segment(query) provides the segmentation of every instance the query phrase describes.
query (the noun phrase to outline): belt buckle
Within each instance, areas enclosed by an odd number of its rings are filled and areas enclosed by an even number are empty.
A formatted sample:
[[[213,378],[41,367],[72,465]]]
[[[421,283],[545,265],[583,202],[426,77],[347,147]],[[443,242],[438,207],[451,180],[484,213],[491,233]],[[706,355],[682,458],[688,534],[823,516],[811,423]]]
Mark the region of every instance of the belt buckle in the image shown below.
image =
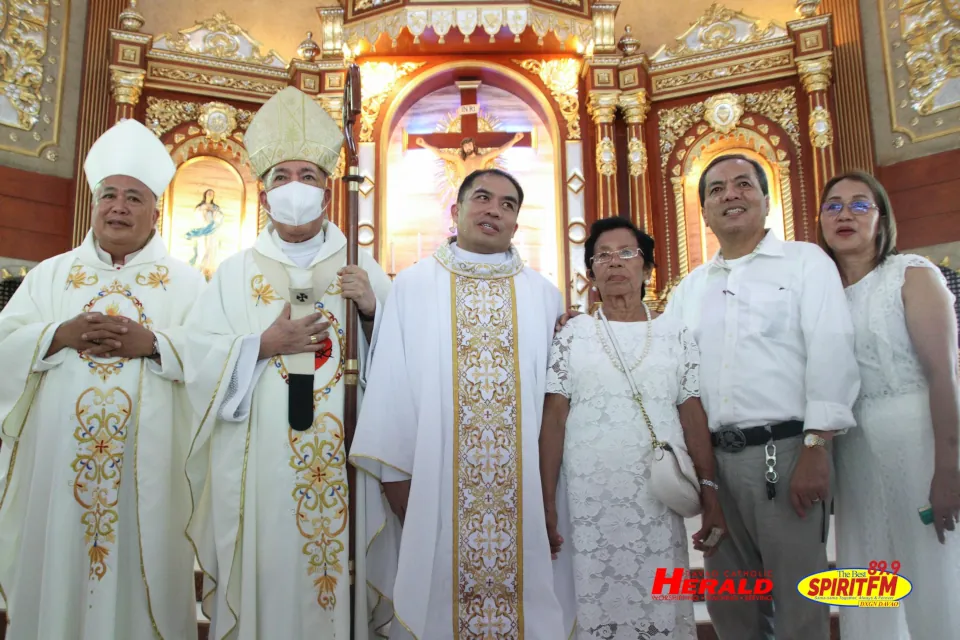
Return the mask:
[[[719,443],[717,447],[726,452],[736,453],[742,451],[746,446],[746,437],[742,430],[736,427],[723,427],[717,432]]]

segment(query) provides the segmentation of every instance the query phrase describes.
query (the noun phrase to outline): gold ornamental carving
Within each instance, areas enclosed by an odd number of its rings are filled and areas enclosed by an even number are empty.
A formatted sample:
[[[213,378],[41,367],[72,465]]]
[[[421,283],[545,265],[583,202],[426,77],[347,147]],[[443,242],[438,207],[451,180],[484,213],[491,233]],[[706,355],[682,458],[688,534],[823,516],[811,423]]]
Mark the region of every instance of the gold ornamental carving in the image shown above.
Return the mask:
[[[343,126],[342,120],[343,106],[343,95],[323,95],[317,97],[317,101],[338,125]]]
[[[145,21],[143,16],[137,9],[138,0],[129,0],[127,7],[119,14],[122,30],[135,33],[140,31],[143,26]]]
[[[56,161],[57,149],[47,149],[58,142],[62,91],[67,60],[65,52],[70,4],[68,0],[0,0],[0,125],[11,128],[16,131],[3,131],[0,148],[29,156],[43,156],[52,162]]]
[[[208,114],[228,106],[217,102],[203,104],[199,103],[157,98],[150,96],[147,100],[145,124],[153,133],[159,137],[183,123],[196,122],[204,127],[202,120],[204,112]],[[232,124],[231,134],[235,129],[246,130],[255,112],[229,107],[229,113],[233,120],[228,120],[226,124]],[[230,133],[220,137],[220,141],[230,135]],[[205,130],[205,135],[210,136]]]
[[[596,158],[597,168],[600,175],[608,177],[613,176],[616,172],[616,155],[614,143],[610,138],[605,136],[597,145],[596,150]]]
[[[812,93],[820,91],[827,91],[832,79],[832,58],[830,54],[819,56],[819,57],[797,61],[797,66],[803,86],[807,93]]]
[[[117,103],[135,106],[139,101],[143,86],[145,71],[141,69],[127,69],[116,67],[111,67],[111,89],[114,99]]]
[[[641,41],[632,34],[632,25],[625,25],[624,32],[617,44],[617,48],[626,56],[631,56],[637,53],[640,49]]]
[[[801,152],[800,130],[795,87],[786,88],[756,93],[749,93],[742,96],[744,112],[760,114],[779,125],[789,135],[797,154]],[[703,101],[678,107],[663,109],[658,112],[659,124],[661,167],[665,168],[673,151],[681,137],[695,125],[705,119],[706,106]],[[698,136],[710,130],[704,125]],[[687,144],[692,144],[696,137],[690,135]]]
[[[321,20],[321,47],[320,54],[323,59],[339,58],[343,55],[344,43],[344,10],[339,7],[322,7],[317,9]]]
[[[624,119],[627,124],[641,125],[645,122],[646,117],[650,110],[650,100],[646,89],[641,89],[622,93],[619,98],[619,106],[622,110],[624,115]]]
[[[537,75],[550,92],[567,124],[567,140],[581,140],[581,134],[579,116],[580,105],[578,89],[580,64],[575,58],[561,58],[563,59],[543,60],[530,59],[524,60],[512,60],[530,73]]]
[[[220,60],[243,62],[280,68],[285,68],[286,62],[273,50],[265,54],[261,52],[262,45],[240,26],[233,22],[227,14],[221,11],[217,13],[211,18],[196,22],[194,26],[179,31],[175,34],[162,34],[155,39],[154,48],[162,50],[199,55]]]
[[[618,92],[614,91],[591,91],[588,96],[587,111],[592,118],[595,124],[610,124],[614,122],[616,111],[618,104]]]
[[[594,30],[594,52],[598,54],[613,53],[617,51],[617,40],[615,34],[615,22],[616,14],[620,4],[620,0],[608,1],[602,2],[595,2],[591,6]]]
[[[219,142],[231,135],[237,127],[237,109],[232,106],[217,102],[203,104],[200,110],[200,115],[197,121],[207,138],[213,142]]]
[[[743,97],[732,93],[726,93],[713,96],[704,103],[704,118],[715,131],[724,134],[728,133],[737,127],[744,112]]]
[[[833,142],[833,127],[829,111],[822,106],[818,106],[811,111],[809,119],[809,131],[813,146],[822,149],[830,146]]]
[[[789,35],[784,26],[772,21],[763,21],[714,3],[706,11],[686,32],[677,38],[674,44],[662,47],[652,57],[652,62],[664,62],[721,50],[740,45],[747,45],[782,39],[789,39]]]
[[[373,135],[376,123],[382,106],[399,81],[425,64],[425,62],[390,63],[386,62],[366,62],[360,65],[361,83],[361,129],[359,137],[359,142],[374,142]]]
[[[796,12],[803,18],[811,18],[816,15],[822,0],[797,0],[796,5]]]
[[[942,0],[938,2],[900,2],[899,25],[902,30],[901,38],[907,49],[905,53],[897,51],[899,42],[894,44],[894,55],[904,61],[908,77],[907,92],[909,107],[922,117],[960,105],[960,15],[960,0]],[[893,71],[887,68],[888,76]]]
[[[646,172],[648,163],[646,150],[640,139],[633,137],[628,141],[628,152],[627,157],[630,176],[635,177],[641,176]]]
[[[230,89],[259,94],[265,97],[271,96],[284,88],[285,83],[254,80],[247,77],[235,76],[223,74],[194,71],[179,68],[150,65],[150,77],[155,78],[208,86],[224,89]]]
[[[793,64],[792,55],[788,52],[780,52],[751,59],[714,65],[700,70],[661,75],[654,78],[654,92],[658,94],[681,88],[687,89],[699,84],[721,80],[728,80],[750,74],[791,68]]]

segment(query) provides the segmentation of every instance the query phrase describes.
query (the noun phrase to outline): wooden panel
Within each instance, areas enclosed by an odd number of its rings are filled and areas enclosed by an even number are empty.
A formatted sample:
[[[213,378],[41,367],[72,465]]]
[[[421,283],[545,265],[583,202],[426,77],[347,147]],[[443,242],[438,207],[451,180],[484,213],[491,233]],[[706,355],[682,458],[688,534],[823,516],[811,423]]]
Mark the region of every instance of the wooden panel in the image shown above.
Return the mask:
[[[898,248],[902,250],[956,241],[960,241],[960,201],[956,198],[960,189],[960,149],[945,152],[879,168],[876,174],[889,193],[898,225]]]
[[[70,240],[73,221],[70,204],[73,191],[73,180],[4,167],[0,167],[0,256],[31,261],[40,261],[70,249]]]

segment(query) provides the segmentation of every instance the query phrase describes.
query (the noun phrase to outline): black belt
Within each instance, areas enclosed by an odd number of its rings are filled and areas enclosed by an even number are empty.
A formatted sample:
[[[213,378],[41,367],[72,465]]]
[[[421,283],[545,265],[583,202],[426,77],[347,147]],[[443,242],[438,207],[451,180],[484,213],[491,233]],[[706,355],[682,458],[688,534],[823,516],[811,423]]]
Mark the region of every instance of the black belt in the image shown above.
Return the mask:
[[[750,446],[766,445],[766,471],[765,475],[767,494],[768,499],[773,500],[776,494],[776,487],[779,477],[775,470],[776,462],[776,447],[772,442],[779,440],[795,437],[803,433],[804,425],[802,421],[794,420],[775,424],[741,429],[734,427],[724,427],[710,435],[714,447],[726,452],[737,453]]]
[[[772,441],[795,437],[801,435],[804,430],[804,422],[794,420],[775,424],[741,429],[734,427],[724,427],[711,434],[711,440],[714,447],[722,451],[734,453],[741,451],[747,447],[767,444]]]

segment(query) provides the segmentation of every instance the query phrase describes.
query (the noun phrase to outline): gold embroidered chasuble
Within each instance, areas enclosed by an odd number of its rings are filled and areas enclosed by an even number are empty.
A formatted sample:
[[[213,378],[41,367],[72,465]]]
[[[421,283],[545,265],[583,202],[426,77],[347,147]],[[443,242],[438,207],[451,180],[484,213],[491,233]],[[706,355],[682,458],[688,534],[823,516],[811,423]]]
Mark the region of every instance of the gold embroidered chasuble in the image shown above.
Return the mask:
[[[431,259],[422,261],[397,276],[372,352],[372,366],[351,459],[357,467],[387,483],[413,478],[396,570],[384,568],[390,560],[389,550],[371,561],[371,587],[394,604],[396,618],[389,635],[391,640],[507,639],[550,640],[567,637],[572,629],[574,606],[569,564],[554,572],[546,539],[537,450],[548,352],[555,321],[563,309],[559,290],[534,271],[525,268],[516,250],[490,257],[466,253],[451,242],[441,246]],[[400,527],[387,506],[382,518],[383,537],[389,540]]]
[[[188,542],[176,532],[186,526],[188,495],[182,473],[190,414],[182,383],[182,322],[205,285],[202,274],[168,255],[159,234],[119,269],[100,260],[92,233],[76,250],[45,261],[31,271],[0,315],[0,359],[6,371],[0,389],[1,444],[0,461],[7,478],[0,496],[0,579],[11,622],[9,638],[191,638],[196,636],[195,603],[192,598],[193,554]],[[68,348],[44,358],[58,325],[85,311],[125,316],[157,333],[162,363],[139,359],[89,357]]]
[[[345,236],[330,222],[322,248],[307,269],[300,269],[284,255],[267,227],[253,248],[225,260],[211,282],[212,294],[201,301],[191,319],[188,361],[201,363],[189,392],[203,421],[197,426],[187,471],[194,489],[194,510],[187,533],[196,545],[205,578],[203,609],[212,619],[211,638],[315,637],[347,637],[351,607],[349,549],[356,544],[349,537],[347,472],[343,422],[344,322],[346,306],[336,277],[313,305],[330,325],[329,336],[314,359],[314,420],[309,430],[297,431],[288,427],[288,359],[282,355],[256,363],[259,335],[271,325],[283,309],[285,297],[257,264],[267,258],[287,270],[291,288],[310,289],[314,270],[333,260],[344,261]],[[389,279],[364,251],[359,257],[381,304],[389,289]],[[234,412],[237,396],[249,395]],[[361,337],[361,365],[365,360],[365,342]]]

